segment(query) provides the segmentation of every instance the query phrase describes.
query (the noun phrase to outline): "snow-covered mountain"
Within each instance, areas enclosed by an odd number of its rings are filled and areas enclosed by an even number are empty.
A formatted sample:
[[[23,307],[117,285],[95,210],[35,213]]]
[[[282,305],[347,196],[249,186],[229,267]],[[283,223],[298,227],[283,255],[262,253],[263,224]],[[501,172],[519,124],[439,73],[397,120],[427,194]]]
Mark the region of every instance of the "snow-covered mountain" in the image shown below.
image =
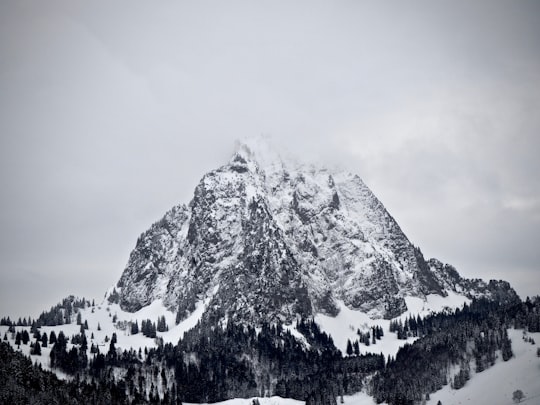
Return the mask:
[[[2,357],[0,403],[21,403],[76,395],[98,403],[212,403],[228,399],[222,404],[294,404],[321,405],[341,403],[354,404],[379,402],[394,404],[443,399],[443,403],[458,403],[485,395],[467,379],[504,378],[504,370],[533,369],[531,347],[540,332],[539,298],[522,302],[507,282],[463,279],[454,268],[435,259],[426,260],[419,248],[413,246],[389,213],[357,175],[284,160],[261,141],[240,144],[230,161],[202,178],[189,205],[176,205],[140,236],[118,283],[97,303],[71,296],[33,320],[0,319]],[[513,390],[524,389],[527,397],[535,398],[537,376],[533,372],[530,378],[517,378],[489,398],[507,397]],[[42,370],[50,370],[67,382],[60,383]],[[31,357],[34,367],[15,350]],[[519,362],[511,362],[513,345]],[[96,395],[95,378],[101,391]],[[483,296],[490,300],[472,300]]]
[[[109,294],[109,301],[119,303],[124,311],[134,312],[160,299],[169,310],[177,313],[177,323],[189,316],[201,301],[209,302],[202,317],[209,319],[224,319],[255,324],[278,320],[289,323],[298,316],[337,316],[341,301],[347,308],[364,312],[373,318],[393,318],[407,310],[406,297],[426,298],[430,294],[442,296],[454,292],[470,297],[492,297],[501,301],[518,298],[507,282],[463,279],[454,268],[435,259],[425,260],[420,250],[412,244],[383,205],[357,175],[282,159],[263,140],[240,143],[229,162],[203,176],[190,203],[175,206],[140,236],[118,283]]]

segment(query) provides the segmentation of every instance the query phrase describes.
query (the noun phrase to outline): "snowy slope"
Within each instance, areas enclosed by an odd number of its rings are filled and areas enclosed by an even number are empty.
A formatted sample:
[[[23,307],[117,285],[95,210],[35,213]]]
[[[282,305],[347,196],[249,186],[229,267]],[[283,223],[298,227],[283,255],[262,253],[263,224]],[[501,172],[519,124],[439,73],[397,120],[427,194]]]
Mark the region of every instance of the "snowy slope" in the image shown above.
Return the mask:
[[[448,384],[441,390],[431,395],[430,404],[435,404],[440,400],[444,405],[455,404],[473,404],[484,403],[505,405],[512,403],[512,392],[520,388],[526,395],[525,403],[535,404],[540,403],[540,359],[536,355],[538,344],[534,345],[523,340],[523,330],[508,330],[515,357],[505,363],[499,358],[494,366],[480,373],[472,373],[471,378],[461,390],[452,390]],[[89,340],[89,345],[94,344],[100,347],[101,352],[106,352],[109,348],[104,336],[112,337],[112,333],[116,333],[118,338],[117,347],[124,349],[135,348],[156,347],[156,340],[144,337],[141,333],[131,336],[127,330],[122,330],[123,322],[155,318],[159,314],[164,314],[164,307],[155,303],[135,313],[123,312],[117,304],[102,304],[80,310],[83,322],[87,321],[89,328],[86,333],[89,338],[93,334],[95,338]],[[368,347],[362,345],[362,351],[395,355],[397,351],[407,341],[396,339],[395,335],[387,331],[387,319],[372,320],[367,314],[349,310],[341,303],[340,315],[334,318],[320,314],[316,319],[325,330],[340,332],[333,335],[337,347],[343,350],[348,335],[339,335],[346,329],[350,330],[350,339],[357,335],[351,328],[379,325],[385,329],[385,335],[382,340]],[[433,310],[439,310],[451,305],[455,307],[467,301],[466,297],[456,295],[443,299],[437,296],[430,296],[424,303],[415,298],[408,298],[407,302],[412,314],[426,315]],[[197,323],[197,316],[201,316],[206,303],[202,302],[192,317],[165,332],[156,334],[166,342],[176,342],[178,336]],[[40,331],[49,334],[53,329],[57,334],[61,329],[67,337],[79,333],[80,326],[75,323],[53,327],[43,326]],[[364,393],[359,393],[354,395],[344,397],[344,404],[366,405],[374,403],[372,398]],[[260,399],[261,404],[274,405],[286,405],[303,404],[302,401],[274,397]],[[50,346],[42,349],[42,356],[31,355],[32,361],[40,363],[46,369],[50,369],[49,364]],[[10,344],[15,348],[14,337],[7,330],[8,326],[0,326],[0,334],[3,338],[5,334]],[[252,404],[250,399],[236,399],[219,403],[230,405]],[[18,348],[24,355],[30,355],[30,346],[22,344]],[[540,333],[528,333],[527,337],[533,338],[536,342],[540,342]],[[54,372],[62,379],[70,378],[55,368]],[[16,331],[30,330],[30,327],[16,327]],[[168,323],[173,321],[174,314],[168,313]],[[112,320],[115,315],[117,319],[114,325]],[[409,314],[402,314],[404,319]],[[101,330],[97,331],[98,323]]]
[[[141,332],[132,336],[130,323],[137,322],[140,328],[143,320],[149,319],[154,322],[164,314],[169,331],[155,333],[165,343],[177,344],[184,333],[194,327],[201,319],[211,299],[207,298],[198,302],[195,309],[190,316],[179,323],[175,325],[175,314],[169,311],[159,299],[133,313],[122,310],[118,304],[110,303],[106,300],[94,306],[79,309],[82,321],[87,323],[89,328],[85,333],[88,339],[88,356],[91,357],[90,348],[92,344],[96,345],[103,354],[109,350],[109,342],[114,332],[117,336],[116,347],[122,350],[134,349],[135,351],[154,348],[158,345],[158,340],[144,336]],[[394,356],[403,344],[413,342],[415,338],[404,340],[398,340],[396,334],[388,331],[390,321],[383,319],[371,319],[367,313],[347,308],[343,302],[338,300],[339,314],[334,317],[322,314],[316,315],[315,320],[325,332],[331,335],[337,348],[346,353],[347,339],[353,341],[358,338],[357,329],[366,332],[373,326],[381,326],[384,330],[384,336],[373,345],[367,346],[360,342],[361,353],[381,353]],[[407,304],[410,309],[399,317],[404,319],[410,315],[424,316],[447,308],[457,308],[470,300],[465,297],[457,294],[449,294],[446,298],[431,294],[424,300],[414,297],[406,297]],[[42,326],[39,331],[50,336],[51,331],[55,331],[56,335],[62,330],[67,338],[80,333],[80,325],[76,325],[76,314],[72,315],[72,323],[54,326]],[[32,360],[41,364],[46,369],[50,369],[50,346],[42,349],[42,356],[31,355]],[[0,339],[6,334],[9,343],[15,348],[15,335],[9,334],[7,326],[0,326]],[[296,338],[307,346],[304,336],[297,331],[294,323],[285,326]],[[30,345],[21,344],[19,350],[26,355],[30,355]],[[15,327],[16,331],[26,330],[30,332],[30,327]],[[52,370],[62,378],[69,378],[58,370]],[[68,342],[68,350],[73,346]],[[31,342],[36,340],[31,337]]]
[[[183,336],[184,332],[194,327],[200,319],[207,305],[209,300],[198,302],[195,309],[190,316],[178,324],[175,324],[175,315],[166,309],[159,299],[151,304],[134,313],[124,311],[116,304],[112,304],[105,301],[92,307],[88,307],[77,310],[81,315],[82,323],[87,322],[89,329],[85,331],[88,341],[87,355],[91,358],[90,347],[93,344],[98,347],[101,353],[106,353],[109,349],[109,342],[114,332],[117,336],[116,348],[123,350],[133,349],[137,351],[156,347],[158,343],[156,339],[146,337],[141,332],[131,335],[130,322],[137,322],[140,328],[143,320],[149,319],[154,322],[164,314],[169,330],[165,332],[156,332],[157,338],[163,339],[164,343],[177,344],[179,339]],[[61,330],[68,339],[80,332],[80,326],[76,322],[75,313],[72,317],[72,323],[54,326],[42,326],[39,331],[49,336],[52,330],[57,336]],[[26,330],[30,333],[30,341],[27,345],[21,344],[18,348],[15,344],[15,334],[8,333],[8,326],[0,326],[0,336],[2,340],[5,334],[11,346],[19,350],[26,355],[30,355],[30,343],[35,341],[30,332],[30,327],[15,326],[16,332]],[[50,345],[41,349],[42,356],[31,355],[32,361],[40,363],[44,368],[50,370]],[[65,374],[55,368],[54,372],[61,378],[68,378]],[[73,345],[68,342],[67,349],[69,350]]]
[[[512,393],[516,390],[521,389],[525,395],[525,399],[521,402],[528,405],[540,404],[540,358],[535,355],[540,341],[540,333],[527,333],[538,343],[534,345],[522,339],[523,330],[508,330],[509,336],[512,341],[512,347],[515,357],[505,363],[499,358],[494,366],[480,373],[474,374],[464,387],[458,390],[452,390],[448,384],[441,390],[431,395],[429,403],[435,405],[440,400],[443,405],[476,404],[510,405],[514,403],[512,399]]]
[[[342,302],[338,302],[339,310],[338,315],[334,317],[322,314],[316,314],[315,320],[323,330],[331,335],[337,348],[345,354],[348,340],[352,342],[358,338],[357,330],[366,333],[374,326],[381,326],[385,333],[381,340],[377,340],[375,344],[367,345],[360,343],[361,353],[383,353],[386,357],[390,355],[395,356],[398,350],[407,343],[412,343],[416,338],[411,337],[406,340],[398,340],[396,334],[388,331],[391,320],[370,318],[368,314],[357,310],[350,309]],[[439,312],[447,308],[453,309],[462,308],[464,303],[469,303],[470,299],[465,296],[450,292],[445,298],[435,294],[430,294],[424,299],[416,297],[405,297],[408,310],[394,319],[400,319],[404,320],[410,316],[419,316],[424,317],[432,313]]]

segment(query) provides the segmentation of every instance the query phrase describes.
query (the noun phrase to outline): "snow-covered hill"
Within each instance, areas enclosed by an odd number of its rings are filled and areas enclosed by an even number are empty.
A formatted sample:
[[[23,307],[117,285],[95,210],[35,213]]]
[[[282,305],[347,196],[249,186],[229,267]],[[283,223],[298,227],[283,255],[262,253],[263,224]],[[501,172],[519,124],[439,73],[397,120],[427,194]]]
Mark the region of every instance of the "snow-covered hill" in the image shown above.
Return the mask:
[[[521,403],[529,405],[540,404],[540,357],[536,355],[540,341],[540,333],[530,333],[524,334],[523,330],[510,329],[509,336],[512,341],[514,356],[510,361],[504,362],[499,358],[494,366],[480,373],[474,374],[464,387],[458,390],[453,390],[449,385],[432,395],[428,403],[435,405],[439,400],[443,405],[476,404],[510,405],[514,403],[512,396],[514,391],[521,390],[525,396]],[[537,344],[532,344],[523,338],[524,335],[534,340]]]
[[[202,178],[189,205],[175,206],[140,236],[120,280],[108,297],[125,311],[135,312],[160,300],[167,309],[175,313],[178,321],[188,318],[203,302],[207,303],[202,316],[258,324],[277,321],[291,323],[299,316],[327,315],[333,317],[344,309],[360,311],[372,318],[390,319],[407,311],[406,296],[426,300],[429,295],[445,296],[454,292],[468,297],[479,296],[495,297],[500,300],[517,298],[507,283],[462,279],[453,267],[433,259],[426,262],[419,248],[412,245],[395,220],[357,175],[283,159],[261,140],[240,143],[231,161]]]
[[[472,372],[471,378],[462,389],[454,390],[447,384],[443,389],[432,394],[428,404],[436,404],[439,400],[444,405],[473,404],[493,404],[508,405],[512,404],[512,393],[516,390],[522,390],[525,395],[524,404],[540,404],[540,359],[537,355],[540,339],[540,333],[526,333],[522,330],[509,329],[508,333],[512,343],[514,357],[505,363],[499,358],[494,366],[480,373]],[[123,329],[122,324],[127,320],[140,321],[163,313],[163,308],[155,304],[133,314],[124,312],[115,304],[110,305],[104,304],[80,310],[82,320],[87,322],[89,328],[85,334],[94,338],[89,339],[89,346],[95,344],[103,352],[107,350],[107,342],[114,332],[118,335],[117,347],[124,349],[142,349],[156,347],[156,340],[144,337],[141,333],[134,335]],[[8,331],[8,326],[0,326],[0,335],[7,338],[7,342],[39,364],[45,369],[51,369],[49,365],[50,346],[41,349],[41,355],[30,355],[30,344],[15,345],[15,336]],[[388,334],[376,345],[362,350],[382,351],[386,355],[394,355],[400,347],[408,341],[395,339],[395,334]],[[442,308],[451,301],[430,296],[431,299],[423,303],[415,299],[407,299],[407,304],[420,314],[426,314],[428,310]],[[336,319],[346,325],[361,322],[382,324],[383,320],[372,320],[366,315],[344,310]],[[166,332],[156,334],[166,342],[175,340],[183,331],[192,327],[198,319],[192,318]],[[48,335],[53,331],[58,335],[61,330],[69,337],[78,333],[81,327],[75,323],[55,326],[42,326],[39,331]],[[374,404],[373,398],[363,392],[343,397],[345,405],[369,405]],[[260,405],[301,405],[305,402],[277,397],[259,399]],[[252,405],[252,399],[240,398],[217,403],[221,405]],[[338,327],[326,324],[333,318],[317,319],[329,329]],[[52,370],[62,379],[72,378],[58,369]],[[25,330],[30,331],[30,327],[14,327],[17,332]],[[459,296],[453,296],[453,304],[458,305]],[[172,321],[173,314],[169,313],[168,322]],[[343,342],[337,339],[338,347]],[[201,314],[200,308],[194,314]],[[536,343],[531,344],[530,338]]]
[[[89,339],[88,346],[95,345],[104,353],[108,350],[110,340],[113,334],[117,335],[116,347],[122,350],[143,350],[157,347],[159,342],[177,344],[180,338],[200,321],[210,302],[209,298],[196,302],[195,309],[187,318],[176,324],[175,315],[164,306],[161,300],[157,300],[135,312],[129,312],[122,309],[118,304],[105,301],[79,309],[71,315],[71,323],[52,326],[40,326],[40,333],[50,335],[53,330],[57,336],[61,330],[67,337],[79,334],[81,326],[75,321],[80,314],[81,322],[89,327],[84,331]],[[386,356],[390,355],[395,356],[400,347],[407,343],[411,343],[415,339],[398,340],[395,333],[388,333],[390,320],[379,318],[373,319],[365,312],[349,309],[342,301],[338,301],[339,312],[337,316],[319,314],[314,318],[321,328],[332,336],[334,344],[345,354],[348,338],[352,341],[358,339],[357,330],[364,332],[371,330],[371,326],[381,326],[385,332],[384,336],[373,345],[367,346],[360,343],[361,353],[382,353]],[[453,293],[447,296],[429,295],[425,300],[414,297],[404,297],[409,310],[394,319],[405,319],[409,316],[423,316],[449,308],[459,308],[470,301],[467,297]],[[137,323],[140,327],[143,321],[149,320],[155,322],[160,316],[164,316],[168,330],[163,332],[156,331],[157,340],[143,335],[142,331],[132,334],[131,325]],[[32,356],[32,359],[48,369],[50,361],[50,348],[42,348],[42,356]],[[15,347],[15,335],[8,333],[8,326],[0,326],[0,338],[6,335],[10,344]],[[301,341],[305,342],[304,336],[297,331],[295,322],[283,326],[288,329]],[[30,355],[30,346],[22,344],[19,348],[25,355]],[[30,326],[25,327],[15,327],[16,331],[26,330],[30,332]],[[68,348],[74,346],[68,343]]]

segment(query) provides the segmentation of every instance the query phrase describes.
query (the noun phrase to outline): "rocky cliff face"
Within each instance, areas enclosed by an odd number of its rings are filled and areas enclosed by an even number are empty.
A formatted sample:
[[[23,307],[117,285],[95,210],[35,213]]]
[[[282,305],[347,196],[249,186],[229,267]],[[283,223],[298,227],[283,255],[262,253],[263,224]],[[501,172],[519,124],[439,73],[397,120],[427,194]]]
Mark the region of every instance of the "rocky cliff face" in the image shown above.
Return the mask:
[[[278,319],[289,323],[298,315],[308,316],[317,313],[335,315],[337,310],[336,300],[342,300],[349,307],[367,312],[373,317],[392,318],[406,310],[404,296],[444,295],[450,290],[469,295],[494,297],[498,294],[515,294],[507,284],[495,282],[490,284],[462,279],[454,269],[435,260],[426,261],[419,249],[413,246],[389,213],[357,175],[283,161],[265,146],[242,144],[227,164],[205,175],[197,187],[189,206],[179,205],[167,212],[163,218],[140,236],[117,286],[115,298],[124,310],[135,311],[160,298],[169,309],[178,312],[178,321],[189,315],[201,299],[210,299],[204,316],[256,323]]]

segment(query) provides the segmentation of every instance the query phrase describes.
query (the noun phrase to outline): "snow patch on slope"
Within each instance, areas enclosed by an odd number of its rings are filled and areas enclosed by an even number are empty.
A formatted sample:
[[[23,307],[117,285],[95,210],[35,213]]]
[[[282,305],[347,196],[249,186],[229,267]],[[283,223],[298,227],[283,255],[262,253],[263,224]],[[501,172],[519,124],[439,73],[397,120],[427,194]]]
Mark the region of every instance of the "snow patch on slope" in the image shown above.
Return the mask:
[[[370,331],[371,327],[378,326],[383,328],[384,336],[373,345],[367,346],[360,343],[361,353],[381,353],[386,356],[390,355],[395,356],[398,350],[407,343],[412,343],[416,338],[409,338],[405,340],[398,340],[396,333],[389,333],[390,320],[380,319],[371,319],[367,313],[361,311],[348,308],[343,301],[337,300],[339,311],[338,315],[334,317],[318,313],[314,318],[316,323],[320,325],[321,329],[332,336],[335,346],[345,354],[348,340],[352,342],[359,338],[357,331],[365,332]],[[433,294],[427,295],[426,300],[416,297],[409,296],[405,298],[408,310],[395,319],[400,319],[404,320],[411,316],[419,316],[424,317],[434,312],[439,312],[445,309],[462,308],[464,304],[471,302],[468,298],[450,291],[447,297],[443,297]]]
[[[411,296],[405,297],[405,300],[408,310],[399,317],[402,321],[412,315],[424,317],[434,312],[441,312],[447,309],[463,308],[464,304],[468,304],[472,301],[464,296],[448,290],[446,298],[436,294],[431,294],[427,295],[425,300],[420,298]]]

